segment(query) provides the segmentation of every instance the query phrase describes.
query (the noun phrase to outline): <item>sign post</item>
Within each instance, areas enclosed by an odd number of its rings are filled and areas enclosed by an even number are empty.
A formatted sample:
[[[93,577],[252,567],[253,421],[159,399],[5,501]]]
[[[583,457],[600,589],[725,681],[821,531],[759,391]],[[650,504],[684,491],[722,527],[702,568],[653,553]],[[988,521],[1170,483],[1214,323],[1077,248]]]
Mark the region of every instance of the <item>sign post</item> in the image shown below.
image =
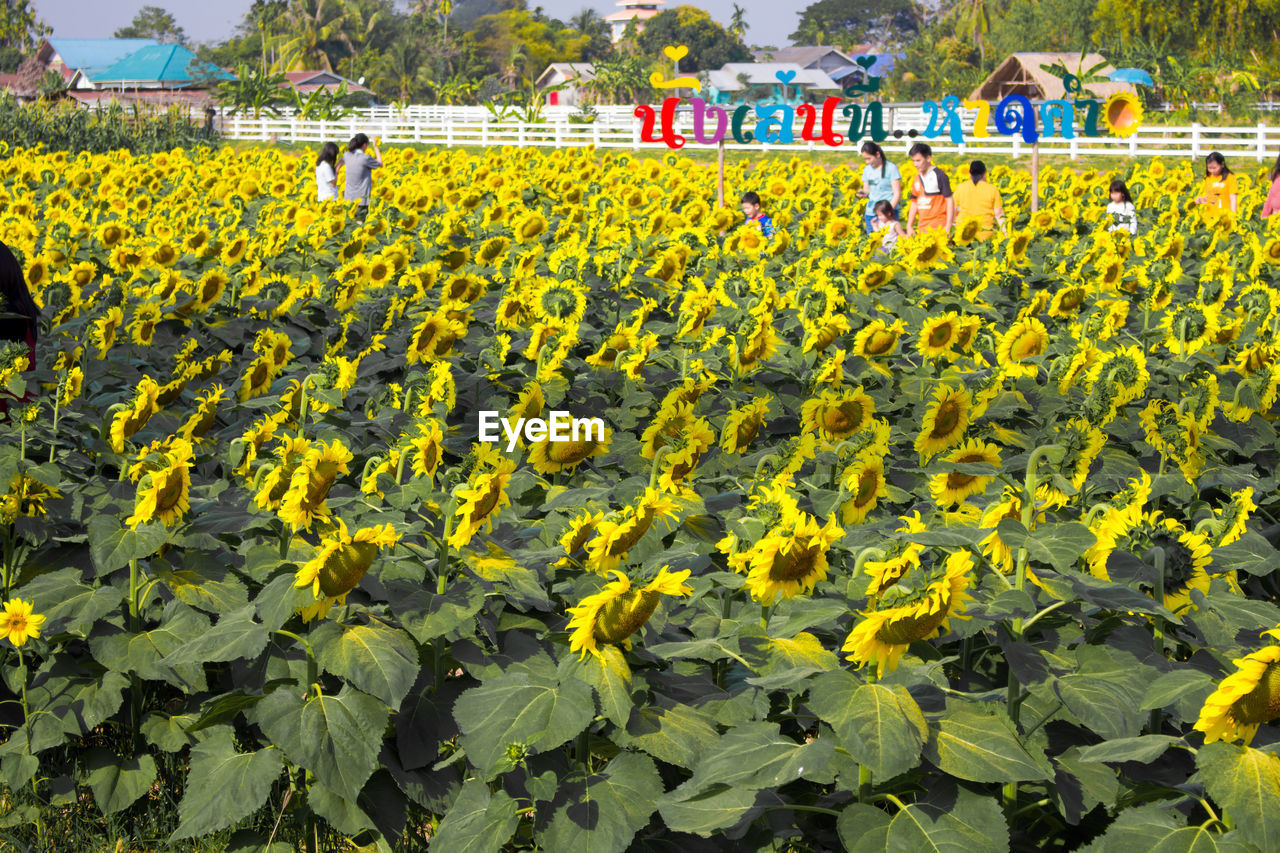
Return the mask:
[[[717,149],[718,173],[718,206],[722,209],[725,205],[724,181],[725,171],[725,144],[723,138],[718,143]]]
[[[1031,160],[1031,212],[1037,212],[1039,205],[1038,191],[1039,189],[1039,148],[1038,141],[1032,145]]]

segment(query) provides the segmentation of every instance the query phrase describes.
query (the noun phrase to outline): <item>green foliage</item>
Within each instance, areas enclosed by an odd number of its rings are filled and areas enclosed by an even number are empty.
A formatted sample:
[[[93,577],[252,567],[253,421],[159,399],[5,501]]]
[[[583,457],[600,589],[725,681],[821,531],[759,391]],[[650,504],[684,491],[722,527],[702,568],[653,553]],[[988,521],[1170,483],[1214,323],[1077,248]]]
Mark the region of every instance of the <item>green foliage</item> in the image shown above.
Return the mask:
[[[130,24],[114,31],[113,38],[151,38],[163,43],[186,44],[187,39],[185,32],[170,12],[160,7],[145,4],[135,15]]]
[[[919,10],[911,0],[817,0],[801,10],[798,28],[789,38],[796,44],[831,44],[848,49],[868,42],[892,47],[910,42],[920,29]]]
[[[0,139],[11,145],[43,145],[50,150],[85,151],[96,153],[125,149],[141,154],[167,150],[176,147],[212,144],[216,141],[207,135],[202,125],[192,121],[184,111],[174,109],[159,113],[144,112],[136,104],[127,108],[117,103],[86,108],[68,102],[24,104],[8,94],[0,96]]]
[[[237,70],[233,79],[224,81],[217,87],[216,100],[231,114],[247,112],[258,119],[264,111],[278,116],[281,107],[293,96],[287,87],[288,79],[281,73],[265,73],[242,64]]]
[[[712,19],[708,13],[694,6],[682,5],[661,12],[646,22],[643,30],[638,37],[639,47],[649,56],[668,62],[662,54],[663,47],[670,45],[685,45],[689,52],[680,62],[681,72],[694,72],[721,68],[725,63],[751,61],[751,55],[739,37],[731,33]]]

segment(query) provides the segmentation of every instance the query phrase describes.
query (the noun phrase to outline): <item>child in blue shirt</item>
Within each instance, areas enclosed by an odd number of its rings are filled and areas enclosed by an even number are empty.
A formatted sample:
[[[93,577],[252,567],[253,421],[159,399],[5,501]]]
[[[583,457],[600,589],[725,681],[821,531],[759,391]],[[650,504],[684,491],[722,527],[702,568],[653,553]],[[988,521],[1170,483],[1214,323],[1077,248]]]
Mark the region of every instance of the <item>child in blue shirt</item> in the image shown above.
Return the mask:
[[[771,238],[775,232],[771,217],[761,211],[761,202],[757,193],[750,191],[743,194],[741,198],[741,207],[747,223],[754,222],[758,223],[760,229],[766,238]]]

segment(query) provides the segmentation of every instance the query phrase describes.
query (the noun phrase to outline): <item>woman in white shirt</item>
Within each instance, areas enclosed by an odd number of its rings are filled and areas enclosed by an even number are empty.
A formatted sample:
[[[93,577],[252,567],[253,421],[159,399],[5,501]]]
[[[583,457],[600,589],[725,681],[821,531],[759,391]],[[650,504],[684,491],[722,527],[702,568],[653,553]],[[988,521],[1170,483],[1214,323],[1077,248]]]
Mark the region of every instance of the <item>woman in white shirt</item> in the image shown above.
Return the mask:
[[[1110,202],[1107,206],[1106,211],[1112,222],[1108,230],[1113,231],[1125,230],[1136,236],[1138,225],[1136,208],[1124,181],[1117,179],[1111,182],[1109,190],[1110,196]]]
[[[317,189],[317,201],[337,200],[337,182],[336,169],[341,168],[337,164],[338,147],[334,142],[327,142],[322,148],[316,162],[315,174]]]

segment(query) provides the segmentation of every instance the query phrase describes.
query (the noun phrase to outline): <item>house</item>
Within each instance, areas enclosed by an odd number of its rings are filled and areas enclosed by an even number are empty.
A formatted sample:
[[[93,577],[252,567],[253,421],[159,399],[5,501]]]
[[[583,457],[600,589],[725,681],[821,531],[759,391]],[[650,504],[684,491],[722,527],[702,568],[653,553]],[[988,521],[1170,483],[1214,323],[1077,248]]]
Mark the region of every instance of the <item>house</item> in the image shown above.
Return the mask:
[[[753,51],[753,59],[759,63],[793,63],[804,69],[819,69],[835,79],[834,72],[857,67],[853,57],[832,46],[797,46],[774,49]]]
[[[348,94],[374,95],[371,90],[356,82],[330,71],[318,70],[285,71],[285,76],[288,82],[281,88],[291,88],[306,96],[320,89],[325,89],[330,92],[337,92],[345,82]]]
[[[97,73],[139,49],[158,43],[151,39],[96,39],[51,38],[42,40],[34,53],[23,60],[16,72],[17,78],[11,89],[22,98],[33,98],[39,95],[41,83],[47,73],[53,70],[67,86],[79,71]]]
[[[801,104],[839,91],[839,85],[820,69],[805,69],[795,63],[757,63],[728,63],[721,68],[707,73],[707,100],[713,104],[776,103]],[[776,76],[780,73],[785,76],[789,73],[794,75],[786,85]]]
[[[1012,53],[971,93],[970,98],[996,102],[1011,94],[1023,95],[1033,100],[1046,100],[1061,99],[1066,95],[1062,79],[1040,67],[1060,62],[1068,69],[1075,69],[1080,66],[1087,70],[1106,60],[1098,53],[1087,54],[1082,63],[1078,53]],[[1106,81],[1088,84],[1087,88],[1100,98],[1106,98],[1118,92],[1137,94],[1135,86],[1130,83]],[[1106,64],[1097,72],[1104,75],[1115,70],[1111,65]]]
[[[623,8],[619,11],[604,16],[603,20],[610,26],[612,42],[616,44],[622,39],[628,24],[634,21],[637,33],[643,31],[644,22],[660,14],[659,6],[665,5],[666,0],[617,0],[616,5]]]
[[[115,100],[125,103],[146,103],[159,106],[174,105],[202,106],[212,99],[212,89],[219,81],[233,79],[231,74],[215,66],[200,62],[192,51],[181,45],[152,43],[139,48],[104,68],[78,68],[69,82],[68,94],[81,103],[92,104]]]
[[[535,86],[540,89],[559,86],[564,88],[546,93],[546,104],[574,106],[583,103],[585,85],[595,78],[594,65],[588,62],[551,63],[535,82]]]

